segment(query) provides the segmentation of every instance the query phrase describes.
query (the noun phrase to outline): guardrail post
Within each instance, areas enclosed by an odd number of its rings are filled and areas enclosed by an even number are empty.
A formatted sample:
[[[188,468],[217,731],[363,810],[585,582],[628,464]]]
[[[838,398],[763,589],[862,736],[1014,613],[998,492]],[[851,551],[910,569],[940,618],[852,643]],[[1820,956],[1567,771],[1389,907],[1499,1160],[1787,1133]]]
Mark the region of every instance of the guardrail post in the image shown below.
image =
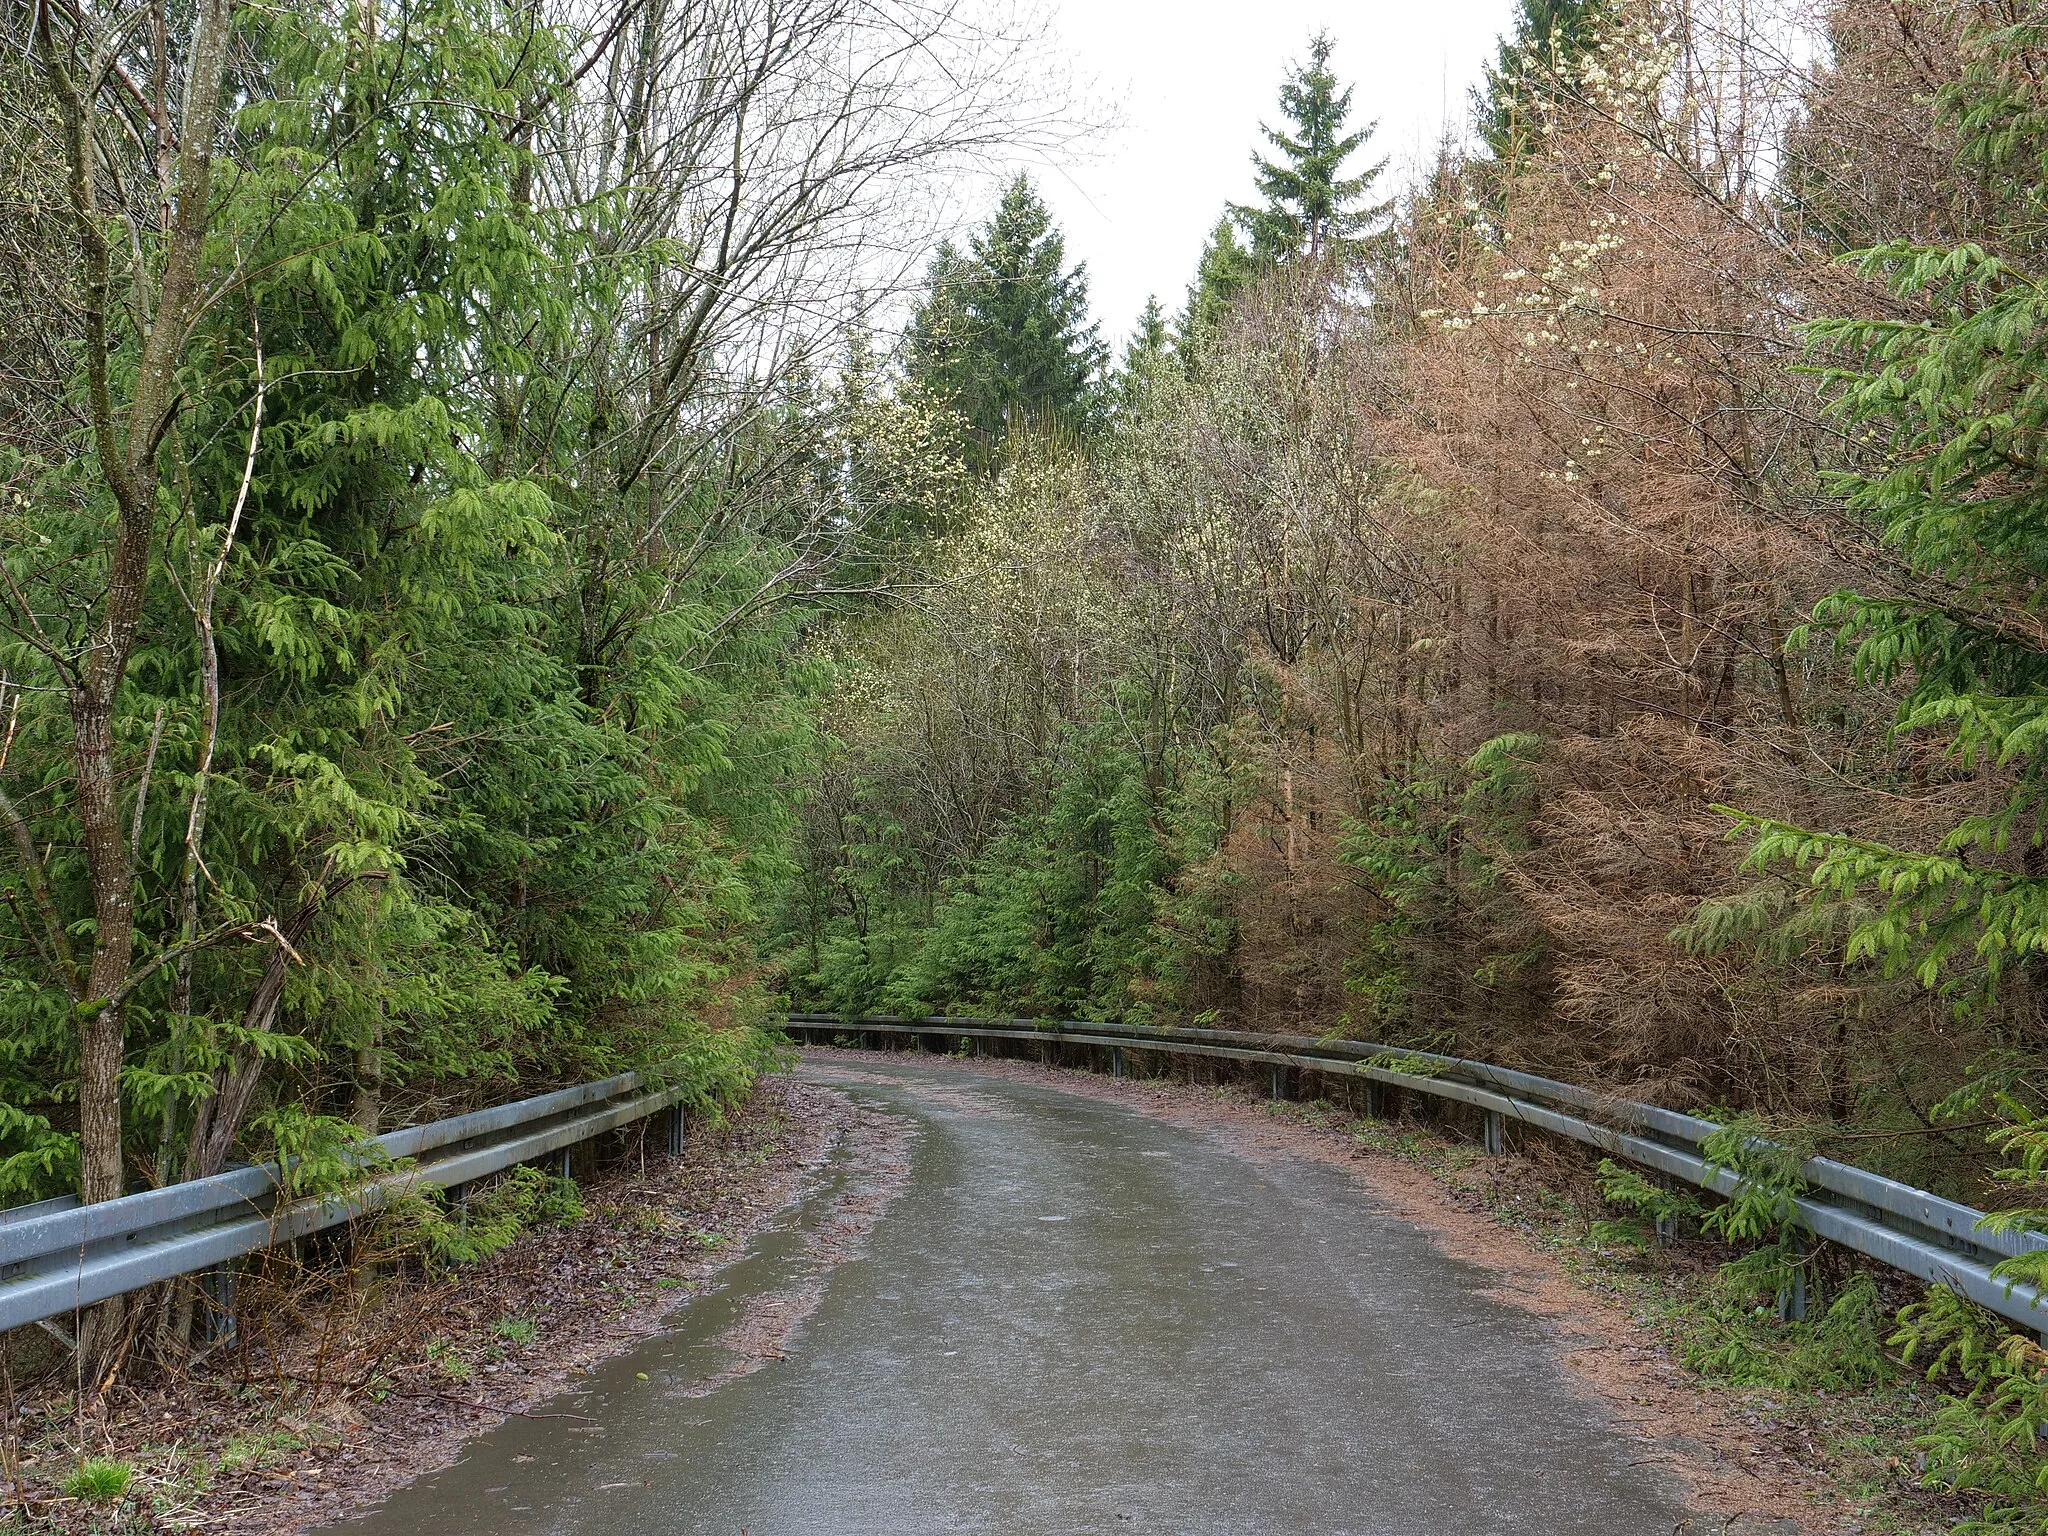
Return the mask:
[[[686,1148],[687,1117],[685,1106],[680,1102],[669,1105],[665,1113],[665,1136],[667,1153],[672,1156],[682,1155]]]
[[[1112,1075],[1114,1079],[1123,1079],[1126,1071],[1123,1050],[1121,1046],[1111,1046],[1112,1062]]]
[[[236,1320],[234,1310],[236,1271],[232,1264],[206,1273],[201,1279],[202,1345],[216,1346],[233,1342],[236,1336]]]
[[[1484,1111],[1484,1149],[1489,1156],[1501,1156],[1505,1154],[1505,1127],[1504,1116],[1498,1111],[1489,1109]]]
[[[1788,1235],[1787,1248],[1791,1258],[1791,1268],[1777,1296],[1777,1312],[1781,1320],[1803,1320],[1807,1314],[1808,1304],[1807,1267],[1808,1245],[1801,1234],[1795,1232]]]

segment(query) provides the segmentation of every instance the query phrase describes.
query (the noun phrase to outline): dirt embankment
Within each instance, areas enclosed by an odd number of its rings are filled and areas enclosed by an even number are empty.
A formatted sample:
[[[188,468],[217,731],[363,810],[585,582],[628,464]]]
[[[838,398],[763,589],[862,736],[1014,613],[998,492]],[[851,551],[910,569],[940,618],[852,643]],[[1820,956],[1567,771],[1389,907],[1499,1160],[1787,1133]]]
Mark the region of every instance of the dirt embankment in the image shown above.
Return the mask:
[[[202,1530],[270,1536],[332,1521],[451,1461],[468,1439],[512,1414],[532,1414],[580,1372],[651,1334],[772,1220],[818,1182],[836,1145],[872,1175],[848,1181],[818,1227],[818,1280],[752,1320],[729,1341],[733,1374],[775,1358],[822,1288],[822,1269],[853,1255],[901,1178],[904,1129],[823,1088],[772,1078],[718,1130],[694,1131],[685,1155],[636,1158],[585,1183],[581,1221],[531,1230],[495,1256],[433,1283],[387,1280],[359,1298],[330,1273],[268,1301],[237,1342],[183,1377],[118,1385],[92,1414],[81,1416],[59,1370],[40,1381],[16,1381],[6,1466],[0,1466],[0,1527],[69,1532]],[[93,1503],[66,1495],[63,1484],[86,1456],[125,1462],[132,1470],[126,1495]]]

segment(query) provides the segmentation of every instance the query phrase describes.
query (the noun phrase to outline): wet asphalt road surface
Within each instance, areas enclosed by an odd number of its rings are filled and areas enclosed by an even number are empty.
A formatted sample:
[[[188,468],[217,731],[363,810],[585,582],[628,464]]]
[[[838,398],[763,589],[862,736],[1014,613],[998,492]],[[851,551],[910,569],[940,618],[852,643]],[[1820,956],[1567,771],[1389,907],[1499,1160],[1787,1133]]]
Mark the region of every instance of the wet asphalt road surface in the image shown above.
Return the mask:
[[[803,1075],[914,1121],[910,1181],[874,1229],[866,1256],[830,1270],[819,1306],[774,1363],[703,1392],[729,1355],[717,1341],[752,1297],[783,1292],[829,1190],[794,1213],[678,1318],[678,1328],[607,1364],[551,1408],[592,1420],[514,1419],[481,1439],[457,1463],[335,1531],[367,1536],[484,1532],[515,1536],[840,1536],[1331,1533],[1379,1536],[1654,1536],[1686,1522],[1683,1494],[1632,1435],[1567,1377],[1539,1319],[1484,1296],[1488,1272],[1444,1257],[1337,1168],[1247,1156],[1201,1134],[1053,1089],[881,1058],[855,1071],[812,1062]]]

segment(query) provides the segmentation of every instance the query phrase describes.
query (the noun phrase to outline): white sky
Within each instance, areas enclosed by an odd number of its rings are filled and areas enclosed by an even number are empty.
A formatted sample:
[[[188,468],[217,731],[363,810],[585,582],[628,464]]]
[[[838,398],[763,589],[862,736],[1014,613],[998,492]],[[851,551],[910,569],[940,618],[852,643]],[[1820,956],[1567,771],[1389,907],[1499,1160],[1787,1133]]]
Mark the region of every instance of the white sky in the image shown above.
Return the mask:
[[[1156,293],[1169,315],[1179,308],[1208,232],[1228,201],[1252,200],[1251,157],[1262,121],[1278,123],[1278,92],[1286,66],[1305,55],[1307,40],[1320,26],[1337,39],[1331,65],[1341,80],[1355,84],[1351,122],[1379,121],[1378,134],[1352,164],[1385,157],[1392,162],[1380,185],[1390,194],[1427,158],[1447,121],[1462,135],[1468,119],[1468,94],[1516,9],[1512,0],[1137,0],[1057,0],[1054,25],[1076,76],[1118,109],[1122,125],[1099,139],[1092,160],[1029,167],[1066,235],[1069,258],[1087,262],[1092,302],[1106,338],[1120,346],[1148,295]]]

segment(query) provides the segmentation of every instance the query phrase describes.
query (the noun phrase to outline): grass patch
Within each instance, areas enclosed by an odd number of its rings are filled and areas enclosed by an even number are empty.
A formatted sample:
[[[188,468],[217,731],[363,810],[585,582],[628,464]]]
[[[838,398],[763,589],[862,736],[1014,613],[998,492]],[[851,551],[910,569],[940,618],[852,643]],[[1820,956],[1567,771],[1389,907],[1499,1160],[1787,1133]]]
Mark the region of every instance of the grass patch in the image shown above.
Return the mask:
[[[65,1494],[82,1502],[105,1503],[114,1502],[126,1494],[133,1476],[131,1465],[124,1461],[94,1457],[82,1459],[74,1470],[63,1479],[61,1486]]]

